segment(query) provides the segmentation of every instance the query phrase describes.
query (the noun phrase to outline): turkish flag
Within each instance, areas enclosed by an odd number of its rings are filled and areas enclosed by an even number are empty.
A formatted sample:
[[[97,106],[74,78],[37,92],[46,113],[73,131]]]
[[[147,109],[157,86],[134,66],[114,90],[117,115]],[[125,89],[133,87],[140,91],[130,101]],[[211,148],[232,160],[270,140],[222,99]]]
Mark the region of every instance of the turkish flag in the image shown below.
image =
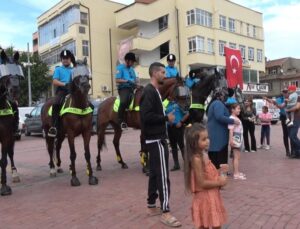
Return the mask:
[[[225,47],[226,67],[226,74],[228,86],[229,88],[233,88],[239,85],[240,89],[243,89],[243,79],[242,64],[242,60],[240,50],[230,49],[232,48]]]

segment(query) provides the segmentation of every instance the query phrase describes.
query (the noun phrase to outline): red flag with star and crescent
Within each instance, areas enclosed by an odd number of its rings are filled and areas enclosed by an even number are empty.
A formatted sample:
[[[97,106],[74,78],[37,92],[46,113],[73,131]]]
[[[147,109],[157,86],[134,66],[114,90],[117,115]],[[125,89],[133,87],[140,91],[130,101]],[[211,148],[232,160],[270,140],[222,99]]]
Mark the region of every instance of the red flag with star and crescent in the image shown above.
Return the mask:
[[[226,47],[225,47],[226,67],[226,74],[228,86],[230,88],[235,88],[238,84],[240,88],[243,89],[243,79],[242,64],[242,60],[240,50],[233,49]]]

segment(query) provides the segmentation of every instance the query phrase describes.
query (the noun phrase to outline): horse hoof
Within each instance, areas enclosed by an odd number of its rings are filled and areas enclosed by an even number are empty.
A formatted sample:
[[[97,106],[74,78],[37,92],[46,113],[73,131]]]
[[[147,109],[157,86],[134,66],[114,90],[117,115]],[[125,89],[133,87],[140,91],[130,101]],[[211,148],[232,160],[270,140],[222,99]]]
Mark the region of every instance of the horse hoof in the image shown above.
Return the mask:
[[[96,177],[92,176],[90,177],[89,178],[89,185],[97,185],[98,183],[98,179]]]
[[[63,173],[64,172],[62,168],[58,167],[60,168],[57,168],[57,173]]]
[[[128,167],[126,163],[123,163],[122,165],[122,169],[128,169]]]
[[[76,186],[80,186],[81,184],[78,178],[76,177],[72,177],[71,182],[71,186],[76,187]]]
[[[56,172],[54,168],[52,169],[50,169],[50,177],[56,177]]]
[[[11,195],[12,194],[12,190],[9,186],[5,185],[2,185],[1,190],[0,192],[2,196]]]
[[[101,165],[97,165],[96,170],[98,171],[102,171],[102,169]]]

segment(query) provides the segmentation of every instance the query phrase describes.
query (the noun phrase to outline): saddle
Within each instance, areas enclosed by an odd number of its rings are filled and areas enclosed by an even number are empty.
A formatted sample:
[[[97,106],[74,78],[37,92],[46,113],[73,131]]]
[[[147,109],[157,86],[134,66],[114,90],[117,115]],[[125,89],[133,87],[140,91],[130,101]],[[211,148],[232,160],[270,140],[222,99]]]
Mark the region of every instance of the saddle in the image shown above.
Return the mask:
[[[138,111],[136,112],[140,111],[140,108],[138,103],[137,105],[136,99],[136,95],[137,89],[135,89],[133,95],[131,95],[130,102],[131,100],[129,107],[125,110],[128,111]],[[119,97],[120,96],[116,97],[113,107],[114,112],[118,112],[118,111],[120,104],[120,99]]]

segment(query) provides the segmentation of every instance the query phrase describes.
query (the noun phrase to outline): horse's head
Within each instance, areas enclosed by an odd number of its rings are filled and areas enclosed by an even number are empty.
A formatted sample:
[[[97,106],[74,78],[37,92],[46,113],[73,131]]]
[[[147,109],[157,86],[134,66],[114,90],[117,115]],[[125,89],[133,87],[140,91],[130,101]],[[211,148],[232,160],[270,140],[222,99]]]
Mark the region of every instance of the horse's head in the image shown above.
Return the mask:
[[[90,71],[88,67],[86,57],[83,61],[79,60],[78,59],[74,65],[72,77],[71,92],[71,93],[75,93],[74,92],[79,90],[82,94],[87,95],[91,87],[89,83],[90,77]]]
[[[24,75],[21,67],[18,62],[19,60],[19,54],[20,53],[16,52],[13,57],[8,57],[4,51],[2,51],[0,57],[0,93],[1,99],[3,96],[7,96],[11,99],[17,99],[20,91],[20,78],[24,78]]]

